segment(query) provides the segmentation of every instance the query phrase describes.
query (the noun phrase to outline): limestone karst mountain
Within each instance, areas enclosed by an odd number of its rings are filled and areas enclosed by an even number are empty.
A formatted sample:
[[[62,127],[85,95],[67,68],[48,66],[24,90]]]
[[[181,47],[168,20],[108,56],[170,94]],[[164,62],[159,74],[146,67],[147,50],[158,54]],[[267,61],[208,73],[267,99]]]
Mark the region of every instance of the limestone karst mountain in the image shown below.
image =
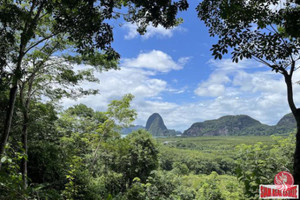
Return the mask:
[[[146,125],[146,130],[150,132],[153,136],[173,136],[181,134],[180,132],[174,130],[170,130],[166,127],[162,118],[158,113],[153,113],[148,119]]]
[[[194,123],[190,128],[183,132],[183,136],[215,136],[238,135],[263,135],[282,134],[292,132],[296,127],[294,118],[292,114],[288,114],[281,118],[275,126],[271,126],[264,124],[260,123],[259,121],[252,118],[246,115],[234,115],[224,116],[218,119],[212,120],[206,120],[208,121]]]
[[[276,125],[272,126],[267,125],[260,122],[246,115],[230,115],[221,117],[218,119],[195,123],[181,135],[186,136],[211,136],[250,135],[261,135],[284,134],[289,133],[295,130],[296,126],[296,122],[291,112],[280,119]],[[171,136],[180,135],[181,132],[173,130],[168,129],[164,123],[163,119],[158,113],[154,113],[147,119],[146,127],[139,125],[131,126],[122,130],[121,134],[128,134],[136,130],[141,129],[145,129],[150,132],[154,136]]]

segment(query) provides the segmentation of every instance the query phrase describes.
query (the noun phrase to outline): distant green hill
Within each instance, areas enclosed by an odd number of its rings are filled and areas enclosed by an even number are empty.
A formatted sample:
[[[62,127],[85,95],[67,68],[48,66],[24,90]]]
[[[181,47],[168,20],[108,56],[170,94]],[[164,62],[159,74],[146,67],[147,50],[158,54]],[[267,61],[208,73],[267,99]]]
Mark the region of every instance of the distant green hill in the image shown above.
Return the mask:
[[[150,132],[153,136],[174,136],[180,134],[181,134],[181,132],[173,130],[170,130],[166,127],[162,118],[158,113],[153,113],[148,119],[146,125],[146,130]]]
[[[290,114],[287,114],[279,120],[279,121],[276,126],[289,127],[294,129],[295,127],[296,129],[296,121],[292,113],[288,113]]]
[[[206,120],[208,121],[194,123],[190,128],[183,132],[183,136],[216,136],[239,135],[263,135],[282,134],[287,133],[293,131],[296,127],[294,118],[292,114],[287,114],[281,119],[279,121],[275,126],[271,126],[263,124],[256,120],[246,115],[234,115],[224,116],[218,119],[214,120]]]
[[[145,129],[145,127],[140,125],[132,125],[126,128],[124,128],[121,130],[121,134],[126,135],[134,131],[136,131],[140,129]]]

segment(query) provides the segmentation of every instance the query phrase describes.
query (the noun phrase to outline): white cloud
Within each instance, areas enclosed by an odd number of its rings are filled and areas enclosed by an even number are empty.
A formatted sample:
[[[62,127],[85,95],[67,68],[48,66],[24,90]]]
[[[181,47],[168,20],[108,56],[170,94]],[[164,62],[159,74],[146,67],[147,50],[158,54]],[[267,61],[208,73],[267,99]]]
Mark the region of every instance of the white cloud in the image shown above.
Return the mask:
[[[242,91],[247,92],[256,93],[254,92],[273,93],[278,93],[282,94],[286,92],[285,84],[283,80],[283,77],[279,74],[275,74],[274,72],[270,71],[263,71],[251,73],[248,73],[244,71],[237,71],[234,75],[233,81],[233,85],[238,86]]]
[[[168,128],[175,129],[183,131],[190,127],[193,123],[206,120],[218,118],[225,115],[229,115],[246,114],[266,124],[276,124],[283,115],[290,112],[286,98],[286,87],[283,79],[281,75],[270,71],[265,67],[263,68],[253,61],[244,61],[238,65],[232,63],[227,60],[215,61],[210,61],[209,63],[213,70],[208,79],[201,82],[198,88],[194,91],[198,96],[194,99],[190,96],[193,102],[185,103],[178,103],[176,100],[177,95],[189,95],[186,88],[172,88],[172,82],[178,82],[170,79],[170,83],[164,80],[155,77],[155,73],[176,69],[175,65],[179,65],[179,61],[175,62],[169,55],[166,56],[176,64],[169,68],[162,67],[158,68],[148,67],[143,64],[136,64],[144,60],[145,63],[150,62],[146,59],[139,59],[140,57],[128,59],[136,66],[130,66],[128,61],[126,66],[122,66],[120,71],[111,71],[95,74],[100,80],[100,84],[84,84],[84,87],[99,89],[101,94],[82,98],[75,102],[71,100],[64,100],[64,105],[69,106],[78,103],[84,103],[98,110],[105,110],[107,105],[111,100],[119,98],[125,94],[130,93],[136,96],[132,104],[138,113],[138,117],[134,124],[145,125],[147,119],[152,113],[157,112],[161,114]],[[300,104],[300,87],[294,83],[294,92],[296,103]],[[167,101],[164,97],[165,92],[169,95],[173,95],[171,100]],[[295,73],[294,82],[300,79],[300,72]],[[165,66],[165,59],[161,59],[159,66]],[[149,53],[150,58],[153,55]]]
[[[186,90],[187,87],[183,87],[185,88],[177,89],[171,88],[167,90],[168,92],[176,94],[181,94],[187,91]]]
[[[182,57],[178,59],[178,63],[181,65],[185,65],[191,58],[192,57]]]
[[[240,69],[255,68],[259,68],[264,67],[261,63],[255,62],[254,62],[250,60],[242,59],[244,60],[239,61],[239,63],[232,62],[232,60],[230,59],[224,59],[220,60],[210,59],[207,63],[215,69],[217,69],[216,68],[221,71],[235,71]]]
[[[250,69],[260,69],[261,67],[260,63],[258,63],[248,60],[243,60],[239,63],[234,63],[229,59],[224,59],[222,60],[209,60],[208,64],[213,68],[213,72],[209,76],[208,80],[202,81],[194,91],[195,94],[199,96],[216,97],[224,95],[230,96],[237,95],[240,91],[255,92],[255,89],[259,91],[264,87],[270,87],[268,89],[272,89],[272,85],[275,83],[270,83],[266,84],[262,82],[266,76],[271,76],[273,81],[273,72],[261,72],[255,75],[247,73],[245,70]],[[239,87],[239,89],[234,89],[235,87]]]
[[[147,53],[143,53],[139,54],[137,58],[130,58],[124,59],[122,65],[126,67],[133,67],[138,68],[151,69],[160,72],[168,72],[172,70],[178,70],[182,69],[184,64],[188,61],[189,57],[185,57],[179,58],[178,62],[175,62],[172,58],[172,57],[165,53],[161,51],[157,50],[153,50]]]
[[[96,77],[100,79],[100,84],[90,83],[84,83],[82,87],[87,88],[99,89],[100,94],[93,96],[89,96],[81,98],[76,102],[72,101],[73,100],[69,101],[69,105],[64,106],[69,106],[78,103],[83,103],[97,109],[104,110],[109,102],[114,99],[117,99],[126,94],[129,93],[133,94],[137,99],[141,99],[154,97],[158,96],[161,92],[165,91],[167,87],[167,82],[159,79],[152,78],[153,73],[141,69],[122,67],[121,70],[115,71],[110,71],[102,73],[96,73]],[[66,103],[66,101],[63,102]]]
[[[206,87],[202,87],[205,85],[203,84],[204,85],[200,85],[195,91],[196,94],[200,96],[211,96],[213,97],[223,95],[225,91],[225,86],[221,84],[215,84],[207,85]]]
[[[286,86],[283,78],[281,74],[277,74],[268,69],[267,67],[261,68],[261,65],[249,60],[244,61],[238,64],[233,63],[228,59],[218,61],[210,61],[209,64],[213,67],[213,71],[207,80],[201,82],[196,90],[194,91],[196,95],[207,97],[215,97],[211,99],[203,102],[205,109],[200,111],[200,106],[197,111],[203,114],[199,117],[204,120],[209,119],[214,119],[223,115],[234,114],[247,114],[254,118],[259,120],[264,123],[271,124],[275,124],[286,113],[290,112],[287,101],[286,94]],[[294,95],[296,103],[300,104],[300,87],[296,84],[294,84]],[[294,82],[300,79],[300,73],[298,72],[294,74]]]
[[[96,72],[95,76],[100,80],[100,84],[86,82],[82,84],[83,88],[99,89],[100,94],[88,96],[76,100],[64,99],[61,104],[66,107],[81,103],[85,104],[97,110],[105,110],[112,99],[119,99],[124,95],[129,93],[133,94],[135,98],[132,104],[134,108],[138,111],[138,120],[134,123],[144,125],[144,121],[154,112],[166,111],[175,108],[176,104],[167,102],[163,102],[161,95],[164,93],[175,94],[180,94],[185,92],[185,88],[179,88],[178,90],[164,80],[155,78],[156,73],[161,72],[168,72],[172,70],[178,70],[182,68],[187,59],[181,57],[177,62],[173,60],[173,58],[167,54],[161,51],[154,50],[148,53],[142,53],[135,58],[125,59],[121,62],[121,70],[104,72],[102,73]],[[86,68],[87,66],[80,65],[75,68],[78,69]]]
[[[230,61],[226,60],[225,60],[224,64],[222,64],[214,60],[211,60],[207,63],[215,67],[215,69],[212,74],[211,73],[208,79],[209,80],[202,81],[194,91],[195,94],[199,96],[216,97],[223,95],[226,91],[226,87],[225,85],[230,82],[231,82],[231,80],[228,75],[228,72],[233,70],[235,68],[234,67]],[[241,66],[240,64],[239,68],[243,68],[242,64]]]
[[[186,31],[187,30],[183,28],[179,26],[180,27],[176,27],[169,29],[167,29],[160,25],[159,25],[156,27],[150,24],[147,28],[147,32],[144,35],[140,36],[144,39],[148,39],[152,37],[165,38],[171,38],[176,30],[178,32]],[[123,37],[126,39],[133,39],[139,37],[140,34],[136,31],[137,29],[137,25],[135,24],[130,23],[126,23],[122,26],[128,31],[127,34]]]

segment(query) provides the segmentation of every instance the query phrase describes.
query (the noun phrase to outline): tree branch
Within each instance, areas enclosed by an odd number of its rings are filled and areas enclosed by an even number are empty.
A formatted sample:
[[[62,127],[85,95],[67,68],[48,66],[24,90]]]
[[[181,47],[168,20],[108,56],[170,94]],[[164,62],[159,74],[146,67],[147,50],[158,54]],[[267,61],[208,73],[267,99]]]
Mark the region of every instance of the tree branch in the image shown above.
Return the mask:
[[[292,79],[293,71],[290,73],[292,74],[288,74],[287,72],[283,74],[284,76],[287,88],[287,98],[289,106],[291,110],[295,117],[297,116],[297,108],[294,102],[293,95],[293,90]],[[295,64],[293,61],[291,68],[292,69],[290,70],[294,70],[295,66]]]
[[[26,50],[24,54],[28,53],[31,49],[35,47],[46,40],[47,40],[54,36],[58,34],[59,33],[54,33],[40,40],[31,46]]]
[[[292,61],[291,67],[290,70],[290,76],[292,77],[293,74],[295,70],[295,61]]]
[[[278,33],[276,29],[271,25],[270,25],[273,30],[274,30],[277,35],[279,35],[279,37],[282,41],[287,49],[288,49],[287,43],[286,42],[280,33]],[[293,62],[294,60],[292,54],[289,54],[290,57]]]

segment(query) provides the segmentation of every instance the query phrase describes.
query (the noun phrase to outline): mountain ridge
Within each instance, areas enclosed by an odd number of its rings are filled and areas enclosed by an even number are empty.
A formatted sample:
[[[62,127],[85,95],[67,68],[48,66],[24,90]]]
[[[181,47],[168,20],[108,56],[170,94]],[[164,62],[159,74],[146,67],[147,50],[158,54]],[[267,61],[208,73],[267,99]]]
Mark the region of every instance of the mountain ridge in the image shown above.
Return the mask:
[[[137,125],[133,125],[129,127],[125,128],[121,130],[121,134],[128,134],[139,129],[144,129],[150,132],[154,136],[158,137],[163,136],[171,136],[180,135],[188,137],[201,136],[224,136],[255,135],[262,135],[283,134],[291,132],[295,130],[296,126],[296,122],[291,112],[285,115],[278,121],[276,125],[268,125],[264,124],[257,120],[247,115],[229,115],[223,116],[217,119],[202,121],[204,122],[196,122],[192,124],[189,128],[182,133],[178,131],[172,129],[168,129],[164,123],[163,119],[159,113],[153,113],[147,120],[146,126]]]
[[[296,128],[294,116],[290,113],[285,115],[280,119],[276,125],[272,126],[267,125],[262,123],[255,119],[247,115],[231,115],[223,116],[217,119],[211,120],[207,120],[203,122],[197,122],[191,125],[191,127],[184,131],[183,136],[211,136],[244,135],[263,135],[282,134],[287,133],[292,131]]]

